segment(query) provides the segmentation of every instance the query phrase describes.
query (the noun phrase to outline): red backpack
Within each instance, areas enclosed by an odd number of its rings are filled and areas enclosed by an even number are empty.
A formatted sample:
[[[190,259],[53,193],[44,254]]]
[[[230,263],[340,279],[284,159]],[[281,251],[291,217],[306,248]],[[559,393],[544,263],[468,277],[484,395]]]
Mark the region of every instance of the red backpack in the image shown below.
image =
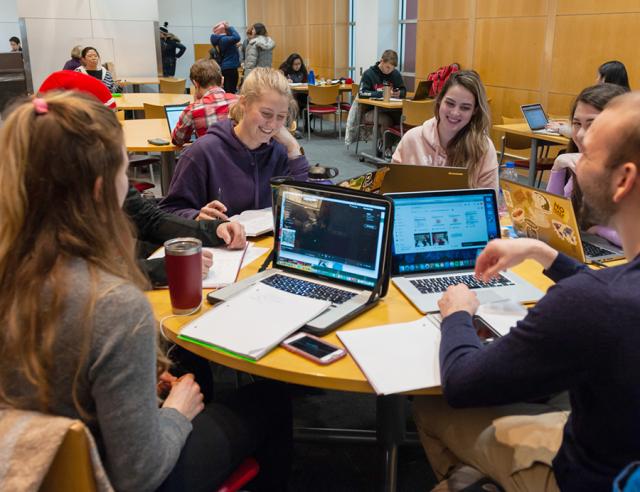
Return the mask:
[[[441,67],[435,71],[430,73],[427,78],[428,81],[434,81],[430,89],[429,96],[433,98],[437,96],[441,91],[446,81],[452,73],[456,72],[460,70],[459,65],[454,63],[450,65]]]

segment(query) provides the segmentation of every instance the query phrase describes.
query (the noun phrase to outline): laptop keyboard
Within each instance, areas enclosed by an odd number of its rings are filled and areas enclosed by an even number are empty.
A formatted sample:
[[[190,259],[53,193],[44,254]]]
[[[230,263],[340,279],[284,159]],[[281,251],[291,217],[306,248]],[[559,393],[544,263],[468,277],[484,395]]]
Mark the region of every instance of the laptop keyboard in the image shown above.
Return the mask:
[[[515,285],[512,281],[501,275],[488,282],[480,281],[473,274],[450,277],[442,277],[415,279],[409,281],[423,294],[427,294],[444,292],[450,286],[461,284],[465,284],[469,289],[473,289],[508,286]]]
[[[276,274],[261,281],[261,282],[278,289],[301,296],[330,301],[333,304],[341,304],[345,302],[356,295],[355,293],[303,280],[282,275]]]
[[[606,256],[611,255],[616,253],[614,252],[587,242],[582,241],[582,246],[586,257],[595,257]]]

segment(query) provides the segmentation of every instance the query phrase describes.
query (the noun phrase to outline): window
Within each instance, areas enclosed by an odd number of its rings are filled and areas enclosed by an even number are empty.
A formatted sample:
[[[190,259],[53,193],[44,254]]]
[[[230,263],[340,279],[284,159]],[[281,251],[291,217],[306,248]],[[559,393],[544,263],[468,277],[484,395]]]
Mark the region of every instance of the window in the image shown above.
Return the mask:
[[[353,79],[355,75],[355,0],[349,0],[349,9],[348,32],[349,47],[348,58],[348,76]]]
[[[400,0],[399,5],[399,28],[398,32],[399,60],[399,68],[405,82],[407,89],[412,92],[415,88],[416,46],[417,30],[417,16],[418,0]]]

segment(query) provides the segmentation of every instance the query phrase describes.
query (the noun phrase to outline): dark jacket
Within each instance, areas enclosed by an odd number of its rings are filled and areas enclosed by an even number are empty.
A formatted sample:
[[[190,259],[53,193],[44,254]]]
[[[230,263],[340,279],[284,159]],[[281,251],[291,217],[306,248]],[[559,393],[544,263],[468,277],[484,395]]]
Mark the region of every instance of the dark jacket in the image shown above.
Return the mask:
[[[186,47],[180,43],[180,40],[171,34],[165,39],[161,39],[161,51],[163,67],[163,76],[174,76],[176,67],[176,59],[181,57],[186,50]]]
[[[399,97],[403,99],[406,95],[406,88],[402,77],[399,71],[395,69],[389,74],[384,74],[379,68],[377,63],[365,71],[361,79],[359,91],[362,92],[367,91],[365,92],[381,91],[386,83],[392,87],[392,90],[398,89],[400,92]]]
[[[201,240],[204,246],[217,246],[223,244],[223,240],[216,235],[216,228],[225,221],[214,220],[210,221],[206,220],[200,221],[189,220],[161,210],[153,200],[143,198],[134,187],[130,187],[123,208],[135,226],[138,240],[142,242],[150,243],[156,247],[160,246],[167,240],[178,237],[194,237]],[[154,285],[166,285],[167,280],[164,265],[164,258],[147,260],[141,258],[138,263]]]
[[[219,48],[222,59],[220,66],[222,70],[238,68],[240,66],[239,51],[236,45],[241,39],[239,34],[235,28],[231,26],[229,26],[226,34],[221,35],[213,34],[211,35],[210,40],[211,44]]]
[[[276,176],[291,176],[299,180],[306,180],[309,166],[307,159],[304,155],[289,160],[285,146],[274,140],[251,151],[240,141],[233,130],[234,120],[228,119],[216,123],[181,155],[167,195],[160,203],[161,209],[189,218],[197,217],[202,207],[213,200],[219,200],[227,207],[227,216],[241,213],[246,210],[259,209],[271,206],[272,199],[270,179]]]
[[[637,369],[640,365],[640,289],[640,255],[623,265],[593,270],[560,253],[546,274],[558,283],[550,288],[547,293],[507,335],[486,346],[479,340],[468,313],[460,310],[443,319],[440,352],[441,376],[445,398],[454,407],[480,407],[506,404],[536,399],[568,390],[571,403],[571,413],[565,425],[562,444],[553,461],[553,469],[560,491],[610,491],[613,478],[628,464],[640,457],[640,377]]]
[[[72,58],[65,62],[65,63],[62,70],[66,70],[73,71],[80,67],[81,65],[80,59]]]

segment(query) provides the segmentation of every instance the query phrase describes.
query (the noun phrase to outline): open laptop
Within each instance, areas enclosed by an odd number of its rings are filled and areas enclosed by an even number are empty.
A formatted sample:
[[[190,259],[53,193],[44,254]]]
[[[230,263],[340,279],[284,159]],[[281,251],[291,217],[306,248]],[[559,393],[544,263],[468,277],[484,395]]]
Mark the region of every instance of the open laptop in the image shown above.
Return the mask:
[[[376,304],[380,296],[385,295],[388,284],[388,269],[392,220],[392,202],[387,198],[372,194],[359,194],[339,187],[297,184],[282,184],[278,189],[275,213],[273,267],[209,295],[208,299],[225,301],[258,281],[298,295],[330,300],[332,304],[329,309],[305,325],[304,330],[316,334],[325,334]],[[282,314],[286,317],[286,306]]]
[[[522,105],[521,110],[532,132],[537,133],[553,135],[559,135],[559,131],[545,128],[549,121],[547,116],[543,109],[541,104],[537,103],[535,104]]]
[[[468,173],[467,168],[426,166],[406,164],[394,164],[385,164],[389,169],[383,180],[381,188],[381,193],[388,193],[458,189],[463,189],[468,188]]]
[[[503,272],[491,282],[483,282],[476,279],[473,273],[477,257],[489,241],[500,237],[500,227],[494,190],[489,189],[456,190],[389,194],[394,203],[394,221],[392,247],[392,281],[421,313],[435,312],[439,310],[437,302],[450,285],[464,283],[476,293],[481,304],[507,299],[517,302],[535,302],[543,296],[542,292],[512,272]]]
[[[595,235],[580,231],[576,215],[570,198],[556,195],[545,191],[508,180],[501,179],[500,183],[503,190],[503,195],[513,223],[514,229],[518,235],[540,239],[557,250],[582,262],[598,262],[615,260],[625,258],[622,250],[605,239]]]
[[[420,81],[412,99],[414,101],[419,101],[429,99],[429,94],[434,81],[428,80],[426,81]]]
[[[164,108],[170,134],[172,134],[173,130],[176,126],[178,122],[180,116],[183,111],[189,104],[180,104],[178,105],[165,105]],[[192,131],[190,142],[194,142],[196,140],[197,136],[195,131]]]

